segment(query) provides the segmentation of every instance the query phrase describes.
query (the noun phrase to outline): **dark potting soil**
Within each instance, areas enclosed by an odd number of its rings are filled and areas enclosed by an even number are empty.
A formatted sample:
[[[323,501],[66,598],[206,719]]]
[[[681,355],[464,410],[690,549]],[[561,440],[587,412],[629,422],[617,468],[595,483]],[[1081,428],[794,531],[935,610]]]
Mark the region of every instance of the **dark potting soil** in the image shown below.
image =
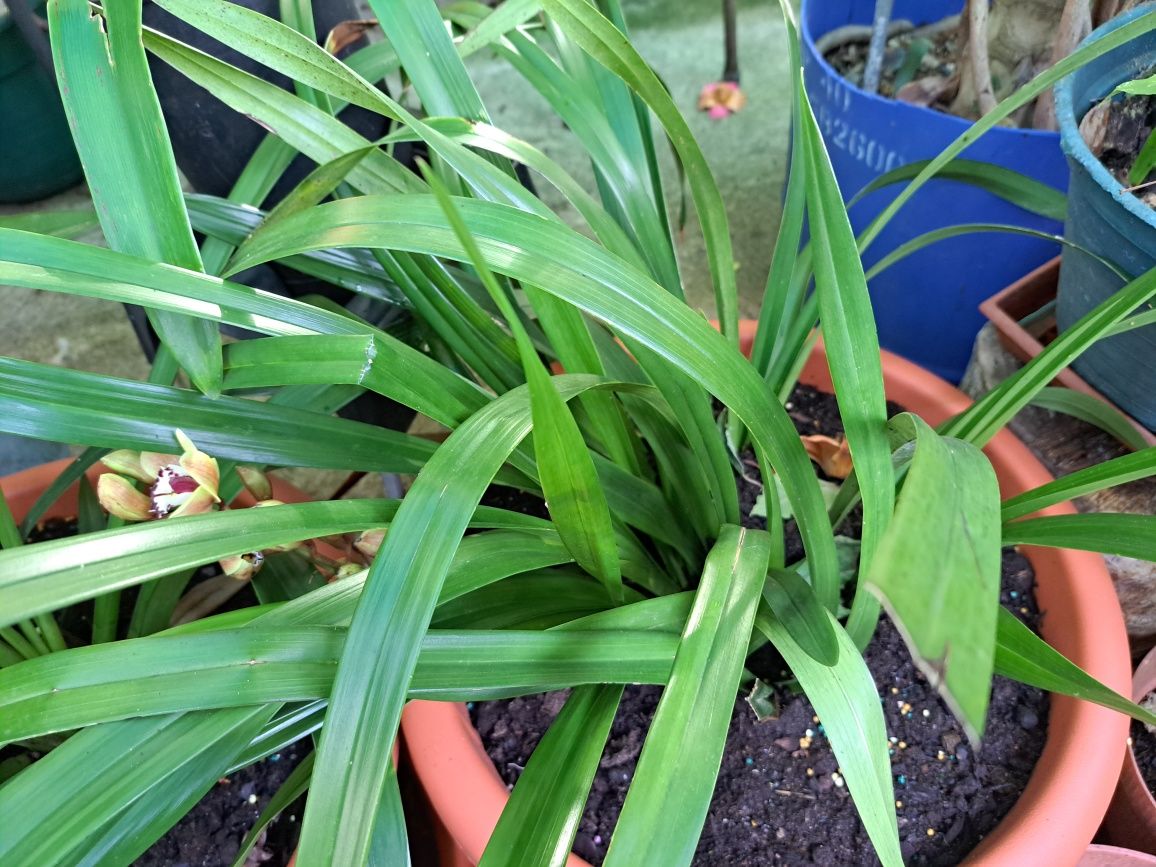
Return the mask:
[[[905,862],[915,865],[957,865],[1010,809],[1020,795],[1044,746],[1048,705],[1046,693],[996,677],[982,749],[975,750],[938,695],[917,670],[896,628],[884,617],[865,657],[875,678],[887,723],[901,844]],[[809,701],[782,682],[776,690],[779,717],[760,723],[742,695],[736,698],[719,778],[693,863],[702,867],[743,867],[747,865],[873,865],[879,863],[838,770],[838,764]],[[661,692],[659,686],[626,687],[580,825],[573,850],[594,865],[602,863]],[[474,705],[470,711],[490,758],[507,785],[512,786],[565,699],[565,691]],[[1019,553],[1004,551],[1001,602],[1034,629],[1039,625],[1031,566]],[[787,406],[801,433],[840,433],[834,401],[820,392],[800,387]],[[757,495],[757,487],[741,483],[745,510]],[[859,522],[853,515],[842,533],[857,536]],[[787,674],[779,670],[768,673],[781,681]]]
[[[176,825],[134,862],[135,867],[229,867],[236,857],[242,842],[272,797],[297,765],[310,752],[311,744],[305,740],[220,780]],[[247,867],[285,867],[297,846],[303,801],[287,808],[267,829],[250,852],[246,862]]]
[[[1119,95],[1108,97],[1087,112],[1080,124],[1080,132],[1091,151],[1126,190],[1134,187],[1129,174],[1149,137],[1156,126],[1156,98],[1146,95]],[[1132,190],[1134,196],[1152,207],[1156,207],[1156,187],[1141,186]],[[1152,179],[1151,171],[1142,183]]]
[[[139,867],[229,867],[236,857],[242,841],[270,800],[297,765],[311,751],[311,741],[305,739],[259,762],[220,779],[183,818],[133,863]],[[297,847],[303,800],[290,806],[267,829],[249,855],[246,865],[269,867],[284,867]],[[91,630],[92,602],[72,606],[57,616],[69,645],[83,644]],[[50,518],[41,522],[29,533],[29,543],[35,543],[77,535],[76,518]],[[22,764],[40,757],[40,753],[25,753],[13,744],[0,751],[0,760],[14,758]],[[122,618],[120,634],[124,634],[137,588],[131,588],[122,594]],[[258,603],[252,590],[248,587],[228,602],[229,608]],[[196,582],[220,573],[215,566],[199,570],[192,580]]]
[[[887,40],[880,72],[880,96],[897,98],[946,112],[957,88],[955,76],[961,41],[957,15],[914,29],[909,22],[892,21],[891,34]],[[827,61],[839,74],[857,87],[862,87],[869,51],[870,29],[866,27],[850,27],[820,38],[817,44]]]

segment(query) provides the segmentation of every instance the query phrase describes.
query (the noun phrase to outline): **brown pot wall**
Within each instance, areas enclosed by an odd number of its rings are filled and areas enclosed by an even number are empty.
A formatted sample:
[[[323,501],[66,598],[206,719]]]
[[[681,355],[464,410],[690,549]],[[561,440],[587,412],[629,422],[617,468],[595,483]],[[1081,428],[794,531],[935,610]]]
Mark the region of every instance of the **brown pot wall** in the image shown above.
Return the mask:
[[[1133,751],[1130,747],[1124,756],[1121,774],[1104,823],[1104,836],[1106,841],[1118,846],[1156,854],[1156,800],[1143,779]],[[1156,649],[1150,651],[1137,668],[1132,680],[1132,698],[1139,701],[1156,689]]]
[[[1130,725],[1126,716],[1074,699],[1053,695],[1046,746],[1024,792],[1012,811],[964,863],[973,867],[1039,865],[1075,867],[1091,841],[1111,798]],[[401,725],[415,770],[443,826],[458,848],[454,867],[467,867],[478,862],[509,794],[489,760],[462,704],[414,701],[407,706]],[[1037,575],[1039,604],[1045,615],[1041,631],[1053,646],[1098,679],[1122,693],[1128,690],[1130,663],[1123,618],[1102,558],[1092,553],[1024,547]],[[915,365],[886,352],[882,353],[887,396],[936,425],[966,408],[971,403],[963,393]],[[1002,495],[1007,497],[1051,481],[1051,477],[1022,442],[1004,430],[985,449],[999,476]],[[828,390],[832,389],[821,344],[812,354],[801,378],[804,383]],[[742,334],[744,349],[750,349],[755,323],[744,322]],[[1043,514],[1069,514],[1074,510],[1066,504],[1047,509]],[[583,867],[588,863],[571,854],[567,867]]]

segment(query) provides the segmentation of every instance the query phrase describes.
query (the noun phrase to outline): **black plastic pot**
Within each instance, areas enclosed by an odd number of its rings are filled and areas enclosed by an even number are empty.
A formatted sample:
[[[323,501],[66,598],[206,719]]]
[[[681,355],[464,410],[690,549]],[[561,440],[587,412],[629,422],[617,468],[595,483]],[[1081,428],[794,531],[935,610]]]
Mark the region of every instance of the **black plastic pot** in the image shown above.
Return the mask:
[[[267,132],[159,59],[149,57],[152,78],[167,125],[177,165],[198,193],[226,197]],[[210,37],[148,1],[143,8],[144,24],[291,92],[292,81]],[[232,278],[247,285],[293,298],[319,293],[345,304],[351,301],[349,292],[276,264],[252,269]],[[341,416],[396,429],[406,429],[415,414],[410,409],[369,391],[342,410]],[[353,0],[313,0],[313,13],[319,42],[340,22],[362,18]],[[337,117],[368,140],[378,139],[388,133],[388,120],[359,106],[348,106]],[[272,208],[316,166],[305,156],[296,157],[263,203],[253,203]],[[383,309],[377,302],[356,311],[381,327],[389,327],[405,314],[398,309]],[[142,311],[129,311],[146,353],[155,351],[155,337]],[[276,19],[279,13],[278,0],[233,0],[240,5]],[[414,151],[408,145],[394,150],[397,159],[412,164]],[[362,39],[337,54],[342,58],[366,44]],[[228,332],[241,337],[252,335]]]
[[[226,196],[266,133],[257,123],[239,114],[183,75],[157,58],[150,58],[151,72],[179,168],[198,192],[218,196]],[[293,89],[291,80],[213,39],[148,1],[143,8],[143,23],[288,91]],[[318,40],[322,40],[340,22],[361,18],[354,0],[312,0]],[[373,141],[387,133],[387,119],[362,108],[350,105],[338,117],[358,133]],[[301,155],[290,166],[266,202],[275,203],[304,178],[314,164]],[[239,5],[277,19],[279,5],[277,0],[233,0]],[[363,39],[343,50],[337,57],[344,57],[366,44]]]
[[[52,72],[50,47],[32,9],[42,10],[43,4],[22,0],[11,0],[10,10],[0,9],[0,116],[3,120],[3,131],[0,135],[0,203],[19,203],[39,200],[75,185],[81,181],[83,173]]]

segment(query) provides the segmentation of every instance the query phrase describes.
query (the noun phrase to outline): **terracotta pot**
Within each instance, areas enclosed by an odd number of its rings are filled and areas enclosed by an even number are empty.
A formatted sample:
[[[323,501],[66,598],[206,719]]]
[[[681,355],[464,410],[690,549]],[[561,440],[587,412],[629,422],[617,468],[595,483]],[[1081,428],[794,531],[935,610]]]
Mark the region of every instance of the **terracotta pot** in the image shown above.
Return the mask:
[[[1156,865],[1156,856],[1128,849],[1105,845],[1091,845],[1078,863],[1078,867],[1142,867]]]
[[[1052,696],[1046,746],[1024,792],[1012,811],[966,860],[967,865],[1038,865],[1073,867],[1092,840],[1112,794],[1129,727],[1127,716],[1063,696]],[[457,849],[445,863],[467,867],[478,862],[509,794],[485,752],[462,704],[414,701],[407,706],[401,726],[415,770],[436,813]],[[1118,691],[1126,691],[1131,667],[1123,617],[1101,556],[1085,552],[1024,547],[1036,572],[1044,638],[1076,664]],[[887,396],[936,425],[963,410],[971,403],[963,393],[915,365],[885,351],[883,361]],[[985,449],[998,474],[1005,498],[1050,481],[1051,477],[1022,442],[1004,430]],[[813,353],[801,377],[804,383],[830,391],[831,385],[821,344]],[[750,349],[755,323],[744,322],[742,333],[744,348]],[[1070,505],[1048,508],[1044,514],[1072,513]],[[586,862],[571,854],[567,867],[584,867]]]
[[[1133,750],[1129,747],[1126,752],[1118,784],[1104,822],[1104,839],[1114,845],[1156,854],[1156,801],[1141,774]],[[1139,701],[1156,689],[1156,648],[1147,654],[1134,673],[1132,684],[1132,698]]]
[[[1057,257],[1032,271],[980,304],[980,310],[996,329],[1001,343],[1007,351],[1024,363],[1032,361],[1058,333],[1055,312],[1044,312],[1045,306],[1056,302],[1061,260]],[[1087,394],[1116,408],[1150,445],[1156,445],[1156,434],[1122,410],[1070,368],[1065,368],[1057,376],[1053,383]]]

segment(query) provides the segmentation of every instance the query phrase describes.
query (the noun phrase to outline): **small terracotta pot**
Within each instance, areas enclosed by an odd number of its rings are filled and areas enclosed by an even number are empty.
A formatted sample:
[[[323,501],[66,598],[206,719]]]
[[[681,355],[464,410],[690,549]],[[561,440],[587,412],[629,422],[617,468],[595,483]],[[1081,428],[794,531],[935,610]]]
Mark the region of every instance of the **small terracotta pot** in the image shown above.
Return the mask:
[[[1120,847],[1104,845],[1091,845],[1078,863],[1078,867],[1154,867],[1156,863],[1156,856]]]
[[[1051,340],[1049,333],[1055,334],[1056,318],[1054,313],[1036,316],[1047,304],[1055,304],[1060,274],[1060,258],[1057,257],[1030,272],[980,304],[979,309],[995,328],[1001,343],[1007,351],[1024,363],[1029,362],[1045,349],[1044,340]],[[1117,409],[1150,445],[1156,445],[1156,434],[1121,409],[1069,367],[1061,371],[1054,380],[1055,384],[1086,394],[1104,402]],[[1020,324],[1030,316],[1036,320],[1028,325]]]
[[[1104,822],[1104,839],[1114,845],[1156,854],[1156,801],[1142,776],[1133,751],[1130,747],[1126,751],[1118,784]],[[1138,702],[1156,689],[1156,648],[1141,661],[1134,674],[1132,684],[1132,698]]]
[[[1024,792],[1011,812],[965,861],[966,865],[1074,867],[1092,839],[1112,795],[1130,724],[1126,716],[1076,699],[1052,696],[1046,745]],[[489,760],[462,704],[415,701],[407,705],[401,725],[416,773],[437,816],[458,849],[446,863],[468,867],[478,862],[509,795]],[[1128,690],[1130,663],[1124,620],[1102,557],[1087,552],[1023,547],[1038,577],[1037,599],[1043,612],[1042,635],[1059,651],[1105,684],[1121,692]],[[935,425],[964,410],[971,402],[962,392],[917,366],[885,351],[882,355],[887,396]],[[985,449],[997,472],[1004,498],[1038,486],[1052,478],[1024,444],[1008,431],[1000,431]],[[813,352],[800,380],[830,392],[831,382],[821,344]],[[743,348],[749,352],[756,323],[743,322]],[[1046,509],[1043,514],[1071,514],[1074,510],[1067,504]],[[586,862],[571,854],[567,867],[587,867]]]

